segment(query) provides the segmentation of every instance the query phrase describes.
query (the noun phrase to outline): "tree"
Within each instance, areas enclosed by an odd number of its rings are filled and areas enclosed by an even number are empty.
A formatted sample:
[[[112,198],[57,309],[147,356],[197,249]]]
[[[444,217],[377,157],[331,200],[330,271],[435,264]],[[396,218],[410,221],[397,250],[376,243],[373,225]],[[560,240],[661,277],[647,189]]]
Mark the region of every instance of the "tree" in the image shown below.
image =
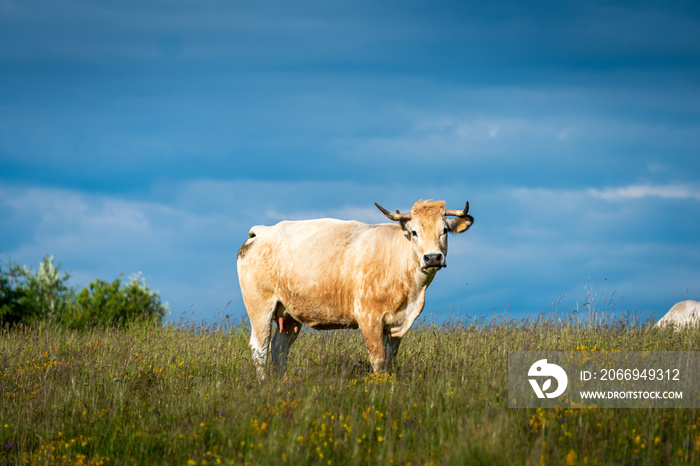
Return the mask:
[[[3,270],[0,264],[0,324],[4,325],[7,324],[13,325],[21,322],[28,323],[34,320],[38,317],[38,310],[34,307],[32,302],[28,295],[25,277],[20,266],[9,261],[7,270]]]
[[[33,275],[30,269],[25,268],[23,272],[28,288],[28,293],[38,311],[39,318],[47,319],[53,321],[60,320],[65,312],[67,307],[71,305],[73,300],[73,290],[66,285],[71,275],[64,272],[62,277],[58,266],[54,266],[54,257],[47,254],[44,259],[40,264],[36,275]]]
[[[22,267],[9,261],[7,271],[0,270],[0,324],[13,324],[22,323],[29,324],[38,320],[59,320],[62,315],[73,302],[73,292],[66,284],[70,274],[60,272],[59,267],[54,265],[52,256],[46,255],[40,264],[37,273],[33,274],[29,267]]]
[[[0,325],[31,324],[38,321],[42,321],[77,329],[98,325],[105,326],[117,326],[136,321],[153,322],[161,323],[168,312],[168,304],[161,302],[158,292],[149,289],[140,273],[132,275],[127,283],[122,282],[121,276],[111,283],[98,279],[76,294],[75,290],[67,285],[69,274],[61,272],[51,256],[46,254],[35,275],[30,268],[20,266],[9,261],[7,271],[0,267]]]
[[[167,303],[162,303],[157,292],[150,290],[139,273],[131,276],[127,284],[122,283],[121,276],[111,283],[98,279],[79,292],[76,297],[77,306],[74,310],[74,315],[69,319],[68,326],[78,328],[83,328],[87,326],[102,325],[108,326],[115,325],[123,325],[129,322],[140,321],[156,322],[161,323],[168,312]]]

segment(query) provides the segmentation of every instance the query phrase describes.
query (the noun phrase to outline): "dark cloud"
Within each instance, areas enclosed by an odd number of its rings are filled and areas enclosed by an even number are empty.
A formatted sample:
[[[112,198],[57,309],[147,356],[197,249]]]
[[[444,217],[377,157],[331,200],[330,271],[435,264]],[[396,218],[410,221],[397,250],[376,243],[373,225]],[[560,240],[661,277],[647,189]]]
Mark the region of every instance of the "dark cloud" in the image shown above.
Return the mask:
[[[509,308],[514,312],[541,312],[563,295],[579,293],[588,277],[624,289],[641,308],[661,309],[685,288],[697,288],[697,240],[700,109],[700,9],[694,3],[645,1],[632,6],[622,2],[258,2],[26,1],[0,0],[0,212],[6,225],[0,236],[3,253],[30,264],[51,252],[81,279],[141,270],[154,279],[178,312],[194,304],[209,314],[238,295],[232,255],[251,224],[320,216],[382,221],[372,202],[403,209],[420,197],[444,198],[459,205],[468,197],[478,219],[473,232],[452,242],[450,269],[433,286],[428,306],[478,313]]]

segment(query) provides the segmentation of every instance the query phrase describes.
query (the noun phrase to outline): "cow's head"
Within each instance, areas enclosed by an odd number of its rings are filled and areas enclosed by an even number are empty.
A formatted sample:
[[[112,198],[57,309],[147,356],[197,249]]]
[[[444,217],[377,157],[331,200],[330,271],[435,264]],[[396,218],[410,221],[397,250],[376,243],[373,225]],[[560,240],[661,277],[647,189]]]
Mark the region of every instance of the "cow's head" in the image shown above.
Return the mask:
[[[445,209],[444,201],[418,200],[409,213],[391,213],[376,203],[375,204],[388,218],[394,221],[398,221],[407,234],[407,238],[412,242],[414,257],[424,271],[434,273],[442,267],[446,267],[447,241],[447,232],[456,234],[464,232],[472,225],[474,220],[472,216],[468,215],[469,205],[468,201],[463,210]],[[450,220],[446,217],[455,217]]]

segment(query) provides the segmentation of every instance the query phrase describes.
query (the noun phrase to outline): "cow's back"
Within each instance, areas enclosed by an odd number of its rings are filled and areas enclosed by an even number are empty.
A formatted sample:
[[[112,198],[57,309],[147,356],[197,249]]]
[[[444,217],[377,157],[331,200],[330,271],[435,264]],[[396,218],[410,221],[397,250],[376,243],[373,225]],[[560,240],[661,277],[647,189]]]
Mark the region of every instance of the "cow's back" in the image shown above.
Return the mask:
[[[687,325],[700,325],[700,302],[692,300],[686,300],[676,304],[657,322],[656,327],[662,327],[668,325],[674,325],[680,327]]]

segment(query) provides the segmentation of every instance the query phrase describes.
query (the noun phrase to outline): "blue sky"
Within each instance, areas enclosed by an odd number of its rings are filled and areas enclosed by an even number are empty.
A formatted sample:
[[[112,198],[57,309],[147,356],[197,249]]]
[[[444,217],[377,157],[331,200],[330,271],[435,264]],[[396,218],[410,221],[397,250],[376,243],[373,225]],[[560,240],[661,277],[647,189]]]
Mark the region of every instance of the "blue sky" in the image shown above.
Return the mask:
[[[520,2],[208,1],[0,0],[0,257],[36,267],[45,253],[53,254],[78,285],[137,272],[170,303],[171,316],[217,321],[222,314],[245,315],[235,269],[236,252],[252,225],[317,217],[385,221],[372,203],[405,210],[420,198],[444,199],[454,209],[469,199],[475,224],[468,233],[450,239],[447,269],[441,271],[429,290],[424,313],[430,318],[444,319],[453,307],[460,317],[507,314],[519,317],[584,306],[590,293],[598,310],[662,314],[679,300],[698,298],[700,286],[700,5],[695,2],[604,2],[554,1]]]

